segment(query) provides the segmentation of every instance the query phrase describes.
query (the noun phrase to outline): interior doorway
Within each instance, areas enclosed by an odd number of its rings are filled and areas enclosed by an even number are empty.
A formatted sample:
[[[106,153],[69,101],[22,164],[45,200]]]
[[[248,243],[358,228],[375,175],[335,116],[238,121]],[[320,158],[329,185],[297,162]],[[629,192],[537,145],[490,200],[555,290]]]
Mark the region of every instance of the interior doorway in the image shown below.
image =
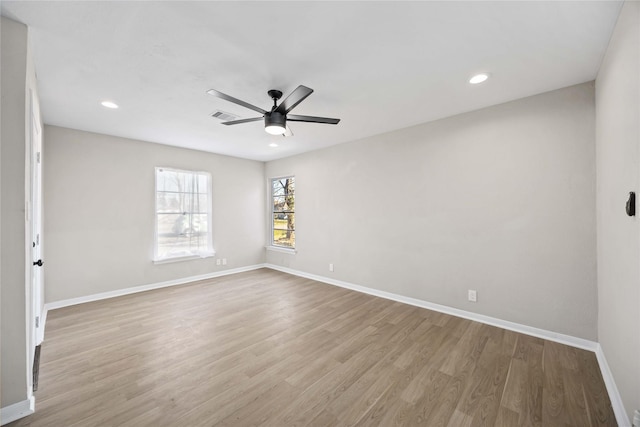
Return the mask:
[[[30,184],[27,216],[28,224],[27,243],[29,255],[28,264],[30,281],[28,280],[28,297],[27,305],[31,314],[29,343],[30,355],[30,365],[34,366],[36,359],[36,348],[42,341],[44,337],[44,329],[42,319],[42,314],[44,303],[43,269],[42,250],[42,128],[39,110],[38,100],[34,93],[30,90],[30,109],[29,120],[30,124],[29,139],[29,180]]]

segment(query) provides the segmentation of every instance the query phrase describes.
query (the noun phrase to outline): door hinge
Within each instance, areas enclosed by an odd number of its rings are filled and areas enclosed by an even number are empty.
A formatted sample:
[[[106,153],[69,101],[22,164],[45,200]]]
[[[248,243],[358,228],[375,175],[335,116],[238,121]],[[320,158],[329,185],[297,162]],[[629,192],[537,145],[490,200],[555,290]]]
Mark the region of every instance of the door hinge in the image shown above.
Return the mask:
[[[35,327],[38,328],[39,326],[39,322],[40,318],[38,315],[35,319]]]
[[[40,236],[38,233],[36,236],[36,244],[39,245],[40,243]]]
[[[36,160],[38,164],[41,163],[41,152],[37,152],[36,155]]]

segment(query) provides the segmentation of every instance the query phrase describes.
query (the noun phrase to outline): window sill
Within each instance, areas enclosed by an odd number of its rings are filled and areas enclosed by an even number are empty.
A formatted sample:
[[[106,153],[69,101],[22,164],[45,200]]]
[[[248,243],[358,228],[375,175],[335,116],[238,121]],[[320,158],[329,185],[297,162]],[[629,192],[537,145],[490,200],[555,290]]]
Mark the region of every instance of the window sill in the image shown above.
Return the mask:
[[[153,260],[153,264],[162,264],[178,262],[194,260],[207,258],[215,256],[215,251],[214,253],[210,253],[203,255],[196,255],[180,256],[176,257]]]
[[[265,246],[266,250],[276,252],[286,253],[295,255],[298,252],[294,249],[269,245]]]

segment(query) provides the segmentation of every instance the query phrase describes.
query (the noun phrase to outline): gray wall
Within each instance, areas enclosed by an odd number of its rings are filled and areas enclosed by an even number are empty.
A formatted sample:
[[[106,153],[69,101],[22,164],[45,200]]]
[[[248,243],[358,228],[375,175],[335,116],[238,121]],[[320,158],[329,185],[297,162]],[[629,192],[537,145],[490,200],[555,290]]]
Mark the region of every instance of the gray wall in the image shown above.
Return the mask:
[[[595,148],[594,135],[594,84],[586,83],[418,126],[268,163],[265,172],[266,178],[290,174],[296,174],[297,255],[267,251],[267,262],[277,265],[561,333],[592,340],[596,339]],[[467,302],[467,289],[478,290],[478,303]],[[328,272],[328,263],[335,263],[335,272]]]
[[[259,162],[51,126],[44,126],[44,204],[46,208],[44,231],[46,237],[45,256],[46,302],[50,302],[189,277],[229,269],[264,263],[264,211],[265,189],[263,184],[264,164]],[[217,258],[227,258],[228,266],[216,266],[214,257],[155,265],[152,261],[154,229],[154,170],[156,166],[208,171],[213,175],[213,238]]]
[[[624,5],[596,82],[597,211],[598,297],[598,338],[630,418],[634,409],[640,407],[640,232],[638,217],[628,218],[623,209],[628,191],[639,191],[640,126],[640,3],[627,1]]]
[[[1,114],[1,191],[2,195],[1,232],[1,331],[2,343],[1,366],[2,374],[0,407],[5,407],[26,400],[28,396],[27,372],[28,368],[26,326],[25,247],[25,123],[28,59],[28,29],[23,25],[2,17],[1,22],[1,61],[2,65],[1,86],[2,97]]]

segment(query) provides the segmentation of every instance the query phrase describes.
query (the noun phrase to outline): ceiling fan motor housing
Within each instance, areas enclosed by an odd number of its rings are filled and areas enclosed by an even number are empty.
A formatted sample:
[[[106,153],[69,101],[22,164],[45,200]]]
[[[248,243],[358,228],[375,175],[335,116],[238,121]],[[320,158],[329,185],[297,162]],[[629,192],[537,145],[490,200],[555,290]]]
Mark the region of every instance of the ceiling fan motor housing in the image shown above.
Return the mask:
[[[265,127],[270,126],[278,126],[284,128],[286,127],[286,116],[276,111],[272,111],[264,115],[265,123]]]

